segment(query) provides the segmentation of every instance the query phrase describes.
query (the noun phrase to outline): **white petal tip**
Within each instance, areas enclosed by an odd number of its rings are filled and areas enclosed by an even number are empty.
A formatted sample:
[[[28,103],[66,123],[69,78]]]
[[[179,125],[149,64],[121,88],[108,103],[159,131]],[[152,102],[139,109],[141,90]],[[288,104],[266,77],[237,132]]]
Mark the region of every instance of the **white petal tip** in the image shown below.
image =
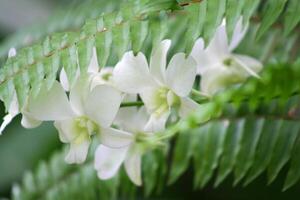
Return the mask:
[[[226,19],[224,17],[221,24],[221,26],[225,26],[226,24]]]
[[[15,48],[10,48],[9,53],[8,51],[8,56],[9,58],[14,57],[15,57],[17,53]]]
[[[67,76],[67,75],[64,68],[62,68],[60,74],[60,78],[59,76],[61,86],[62,86],[65,91],[69,91],[70,90],[69,83]]]
[[[258,79],[262,79],[261,78],[258,74],[254,72],[252,75],[256,78]]]
[[[86,160],[88,148],[88,144],[81,145],[76,147],[72,146],[72,143],[70,149],[68,153],[65,157],[65,162],[69,164],[82,164]]]
[[[108,180],[114,177],[114,175],[106,174],[108,173],[98,171],[97,174],[98,178],[101,180]]]
[[[123,58],[130,56],[131,57],[135,57],[133,51],[127,51],[129,52],[125,52],[123,56]]]
[[[6,127],[12,120],[14,116],[12,116],[12,115],[8,113],[3,119],[4,119],[0,127],[0,134],[1,136]]]
[[[171,40],[170,39],[166,39],[160,42],[162,43],[162,44],[167,46],[167,48],[168,50],[171,45]]]
[[[77,159],[73,157],[67,155],[65,158],[65,162],[68,164],[80,164],[84,163],[85,160],[83,159]]]
[[[142,185],[142,181],[140,180],[136,180],[134,181],[133,181],[135,185],[141,187]]]

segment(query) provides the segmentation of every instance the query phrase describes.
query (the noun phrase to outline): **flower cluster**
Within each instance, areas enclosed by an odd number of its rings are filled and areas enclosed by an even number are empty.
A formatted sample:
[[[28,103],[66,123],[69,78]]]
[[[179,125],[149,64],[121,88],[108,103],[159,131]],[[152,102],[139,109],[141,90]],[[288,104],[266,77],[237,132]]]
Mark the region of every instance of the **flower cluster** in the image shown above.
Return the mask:
[[[100,179],[108,179],[114,176],[124,162],[125,169],[130,179],[137,185],[141,185],[141,158],[144,152],[156,146],[159,140],[155,140],[156,133],[165,129],[167,122],[171,115],[175,115],[179,118],[185,118],[189,113],[198,108],[199,104],[189,97],[195,83],[195,79],[198,74],[201,78],[199,91],[207,96],[211,96],[230,85],[240,83],[250,76],[258,77],[257,73],[261,68],[260,62],[248,56],[231,53],[244,36],[246,29],[242,29],[241,19],[235,29],[232,41],[228,41],[224,23],[219,27],[209,45],[205,48],[201,38],[196,42],[191,54],[188,56],[183,53],[178,53],[173,56],[167,65],[167,54],[171,44],[171,40],[163,40],[152,52],[149,63],[144,54],[140,52],[136,55],[131,51],[124,54],[123,58],[113,67],[106,67],[98,71],[98,63],[96,53],[96,48],[94,48],[87,75],[80,75],[79,70],[76,74],[76,82],[71,86],[63,68],[60,74],[60,82],[56,81],[49,90],[44,82],[37,95],[29,95],[25,107],[19,108],[16,94],[14,94],[13,101],[10,106],[0,129],[1,133],[6,126],[17,114],[22,113],[22,125],[27,128],[37,127],[42,121],[54,121],[54,125],[58,131],[60,140],[64,143],[68,143],[70,147],[65,159],[66,163],[83,163],[86,159],[92,139],[97,140],[99,144],[95,152],[95,159],[94,166]],[[121,107],[122,102],[138,102],[144,103],[136,107]],[[16,53],[13,48],[8,55],[14,57]]]

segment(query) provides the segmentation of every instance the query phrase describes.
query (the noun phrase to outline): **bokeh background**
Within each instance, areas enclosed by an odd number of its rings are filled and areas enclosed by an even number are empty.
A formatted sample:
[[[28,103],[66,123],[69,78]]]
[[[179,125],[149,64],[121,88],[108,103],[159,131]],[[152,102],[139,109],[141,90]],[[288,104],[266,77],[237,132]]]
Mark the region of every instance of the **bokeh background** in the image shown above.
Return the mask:
[[[21,117],[17,116],[0,137],[0,198],[4,199],[9,198],[11,189],[13,184],[20,181],[24,172],[34,169],[38,162],[48,159],[52,152],[63,147],[58,139],[57,133],[51,123],[44,123],[39,128],[28,130],[21,127],[20,123]],[[191,168],[175,185],[168,187],[160,198],[154,196],[152,199],[299,199],[300,193],[300,184],[296,185],[286,192],[281,192],[284,176],[286,169],[282,171],[278,179],[272,185],[266,186],[266,176],[265,174],[245,188],[238,186],[234,188],[231,186],[233,181],[229,179],[222,184],[219,188],[214,189],[212,184],[200,191],[193,191],[192,182],[193,172]],[[54,15],[58,9],[63,10],[68,8],[70,3],[75,3],[68,0],[0,0],[0,47],[9,40],[9,38],[17,32],[37,24],[46,23],[50,16]],[[2,102],[0,108],[0,115],[1,119],[5,114]]]
[[[56,131],[51,123],[45,123],[41,126],[35,129],[27,130],[20,126],[21,117],[17,116],[13,121],[6,129],[0,137],[0,197],[9,197],[10,191],[13,184],[21,179],[25,171],[33,169],[40,160],[46,160],[54,150],[60,148],[60,143],[58,139]],[[0,0],[0,46],[9,40],[17,31],[27,29],[37,24],[45,23],[56,10],[67,8],[70,1],[66,0]],[[2,123],[2,118],[5,114],[2,102],[0,108],[1,121]]]

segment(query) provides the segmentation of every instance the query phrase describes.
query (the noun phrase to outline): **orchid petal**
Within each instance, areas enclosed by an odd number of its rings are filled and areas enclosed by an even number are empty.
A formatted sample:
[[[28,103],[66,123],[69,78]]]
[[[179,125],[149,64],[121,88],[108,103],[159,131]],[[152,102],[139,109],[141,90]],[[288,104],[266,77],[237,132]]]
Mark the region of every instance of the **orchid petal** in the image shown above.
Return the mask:
[[[69,91],[70,89],[69,83],[66,72],[64,68],[62,68],[60,74],[59,80],[61,84],[65,91]]]
[[[229,51],[224,47],[224,44],[222,44],[224,49],[219,51],[223,52],[221,53],[216,53],[215,49],[222,48],[217,46],[219,45],[216,41],[217,39],[212,38],[211,42],[207,48],[204,48],[204,40],[200,37],[195,43],[193,48],[191,52],[191,55],[195,60],[197,64],[197,74],[203,75],[205,72],[207,70],[214,66],[219,64],[225,57],[229,55]],[[217,32],[216,31],[215,38],[217,34]],[[223,31],[224,30],[220,31],[223,32]]]
[[[244,37],[247,31],[248,27],[249,26],[243,27],[242,21],[243,21],[242,17],[241,17],[236,24],[234,29],[231,41],[229,45],[229,50],[232,51],[236,48]]]
[[[157,107],[157,99],[156,101],[157,92],[159,89],[159,87],[147,87],[149,88],[145,88],[140,94],[140,96],[142,100],[143,101],[146,108],[149,113],[153,113]]]
[[[92,55],[88,68],[88,72],[93,73],[97,73],[99,69],[99,66],[97,56],[97,52],[95,51],[97,51],[95,47],[93,47],[93,51]]]
[[[73,109],[77,115],[83,115],[84,113],[84,103],[86,100],[87,96],[89,92],[89,86],[90,80],[88,80],[92,77],[84,77],[82,78],[78,78],[74,84],[70,91],[70,103]]]
[[[126,158],[124,163],[126,172],[127,172],[128,176],[133,183],[139,186],[143,185],[142,184],[141,175],[141,155],[138,153],[132,153],[134,154],[129,154],[127,158]]]
[[[139,93],[145,88],[149,86],[154,84],[154,82],[151,76],[148,66],[146,58],[143,53],[138,53],[136,57],[135,55],[134,57],[133,52],[129,52],[125,53],[122,59],[115,67],[113,75],[116,86],[122,91],[128,93],[135,93],[133,94]]]
[[[100,140],[102,144],[108,147],[115,148],[120,148],[128,146],[134,141],[134,137],[130,133],[120,130],[112,128],[102,128],[100,134]]]
[[[0,136],[4,130],[9,123],[11,122],[14,117],[14,116],[9,113],[3,117],[3,121],[0,127]]]
[[[251,75],[257,78],[260,78],[258,74],[257,73],[262,69],[262,65],[261,62],[254,58],[245,55],[241,55],[235,54],[233,56],[235,61],[250,75]]]
[[[134,119],[136,115],[137,109],[136,107],[122,107],[124,108],[120,108],[116,117],[114,121],[114,125],[115,124],[123,130],[130,131],[131,133],[134,127],[135,129],[136,123],[133,119]]]
[[[17,53],[16,49],[14,48],[10,48],[8,54],[8,58],[15,57]]]
[[[102,68],[100,72],[93,75],[93,76],[91,83],[91,87],[89,88],[93,89],[96,86],[98,85],[105,84],[113,86],[114,84],[112,79],[113,71],[113,67],[105,67],[103,68]],[[110,76],[107,80],[105,77],[109,76]]]
[[[165,74],[167,58],[167,53],[171,45],[171,40],[163,40],[158,46],[158,48],[153,51],[153,52],[150,59],[150,70],[151,74],[161,82],[164,82],[165,78]]]
[[[37,120],[29,116],[24,113],[23,113],[21,121],[21,125],[25,128],[35,128],[39,126],[42,122],[43,121]]]
[[[120,108],[117,115],[115,120],[115,124],[119,126],[122,129],[129,132],[134,133],[140,131],[142,131],[147,122],[149,117],[144,106],[139,109],[138,109],[135,107],[130,107]]]
[[[80,164],[84,162],[85,161],[87,156],[90,143],[90,141],[89,140],[85,140],[79,144],[73,143],[70,144],[70,148],[68,153],[65,158],[65,161],[70,164],[77,163],[75,164]]]
[[[208,56],[208,59],[217,61],[222,60],[230,54],[230,50],[229,49],[227,36],[226,29],[225,25],[220,25],[217,29],[214,36],[211,40],[208,46],[205,51],[206,52],[206,56]]]
[[[165,89],[161,87],[147,87],[149,88],[145,88],[140,94],[140,96],[142,100],[143,101],[148,113],[151,114],[155,113],[155,111],[158,115],[168,111],[169,107],[167,103],[167,92],[165,95],[165,99],[164,97],[160,97],[160,90]]]
[[[225,88],[229,85],[232,84],[237,83],[243,80],[243,79],[239,74],[235,74],[235,72],[221,65],[220,67],[218,66],[213,67],[205,71],[201,78],[201,84],[200,82],[201,92],[202,92],[209,95],[212,95],[221,90]]]
[[[179,110],[179,115],[181,118],[185,118],[186,117],[191,113],[196,110],[200,107],[200,105],[196,103],[196,102],[189,98],[181,98],[181,104]]]
[[[19,107],[16,91],[13,96],[12,100],[8,109],[8,113],[10,113],[13,117],[17,115],[19,112],[20,114]]]
[[[94,167],[97,171],[97,174],[99,178],[104,180],[112,178],[117,172],[124,160],[126,156],[128,149],[129,148],[124,148],[116,149],[110,148],[103,145],[99,145],[96,150],[95,155],[95,160]]]
[[[204,70],[208,67],[214,65],[214,63],[217,61],[213,58],[214,59],[210,59],[210,58],[205,51],[204,46],[204,40],[201,38],[199,38],[195,43],[192,49],[191,54],[191,55],[195,60],[197,64],[197,74],[203,74]]]
[[[145,126],[144,130],[148,132],[155,132],[160,131],[165,129],[165,126],[168,118],[170,114],[170,112],[169,110],[159,116],[157,116],[154,114],[150,115],[150,118]]]
[[[65,92],[60,84],[56,81],[55,81],[51,89],[47,90],[46,84],[43,84],[39,93],[36,97],[30,98],[28,100],[28,104],[26,107],[26,114],[28,114],[33,118],[37,120],[45,121],[58,120],[63,120],[74,116],[73,110],[72,109],[68,101],[67,94],[66,96]]]
[[[110,74],[112,75],[113,73],[114,68],[111,66],[107,66],[103,68],[102,68],[100,72],[101,75]]]
[[[133,117],[133,121],[131,122],[133,128],[132,128],[133,130],[132,131],[136,133],[137,132],[141,131],[142,129],[143,131],[149,119],[149,116],[144,106],[140,108],[137,112],[134,118]],[[135,126],[134,128],[133,126],[134,124]]]
[[[193,86],[194,81],[196,76],[196,63],[192,57],[185,58],[185,54],[183,53],[178,53],[173,56],[173,57],[170,62],[166,71],[166,80],[167,84],[177,95],[182,97],[187,96],[190,92]]]
[[[122,100],[122,96],[120,92],[112,87],[111,86],[103,85],[98,85],[89,93],[85,103],[85,112],[88,117],[96,122],[102,127],[109,127],[112,123],[117,113],[120,106]]]
[[[60,83],[64,89],[66,91],[70,91],[71,88],[70,87],[69,81],[68,77],[64,68],[62,68],[60,73],[59,78]],[[77,80],[80,74],[79,68],[76,72],[75,76],[75,80]]]
[[[138,110],[137,107],[123,107],[121,108],[120,108],[114,122],[115,122],[116,125],[121,126],[125,125],[131,122],[134,117],[135,119],[136,114]],[[138,100],[137,97],[139,97],[135,94],[126,94],[123,99],[123,102],[133,102]]]
[[[148,113],[151,115],[150,118],[145,126],[145,130],[148,131],[153,132],[161,130],[163,130],[166,122],[170,113],[170,109],[167,103],[167,98],[165,100],[166,102],[159,102],[159,98],[157,97],[157,93],[160,88],[146,88],[140,95],[144,103]]]
[[[58,130],[59,136],[60,141],[64,143],[70,143],[76,136],[76,131],[74,127],[75,127],[74,123],[74,119],[66,119],[68,120],[56,121],[55,120],[54,125],[57,130]]]
[[[3,121],[0,127],[0,136],[6,127],[12,120],[18,113],[19,115],[19,107],[16,93],[14,93],[12,100],[8,109],[8,114],[4,116]]]

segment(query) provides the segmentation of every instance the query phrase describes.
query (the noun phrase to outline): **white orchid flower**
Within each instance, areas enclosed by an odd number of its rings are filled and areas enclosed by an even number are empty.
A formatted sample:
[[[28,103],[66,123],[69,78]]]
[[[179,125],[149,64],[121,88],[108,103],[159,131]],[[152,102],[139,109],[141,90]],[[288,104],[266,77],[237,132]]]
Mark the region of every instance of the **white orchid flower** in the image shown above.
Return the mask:
[[[0,136],[4,130],[9,123],[11,122],[14,117],[20,113],[19,108],[19,104],[18,104],[16,92],[14,92],[12,99],[12,101],[8,109],[8,113],[4,116],[3,121],[0,127]],[[17,53],[15,48],[11,48],[8,53],[8,58],[10,58],[16,56]]]
[[[97,85],[102,84],[114,85],[113,84],[111,76],[112,77],[113,68],[111,67],[106,67],[100,69],[99,65],[98,62],[96,49],[94,46],[92,55],[87,71],[88,72],[90,77],[92,77],[91,80],[91,86],[92,88]],[[65,91],[69,91],[70,89],[70,85],[67,76],[66,71],[62,67],[60,74],[60,82]],[[80,72],[79,67],[76,73],[76,79],[80,76]]]
[[[91,75],[98,73],[99,67],[97,59],[96,49],[94,46],[92,52],[92,57],[91,57],[89,65],[87,69],[87,72]],[[69,91],[70,89],[70,85],[66,72],[64,68],[62,68],[60,73],[59,80],[61,84],[65,91]],[[77,79],[80,75],[80,71],[78,66],[77,68],[76,75],[75,79]],[[78,64],[78,59],[77,62]]]
[[[142,184],[141,175],[141,163],[142,155],[146,148],[139,142],[139,138],[147,136],[153,134],[143,130],[147,122],[149,117],[146,112],[146,111],[143,107],[138,110],[137,108],[121,108],[117,116],[117,121],[116,123],[121,129],[131,133],[133,137],[132,138],[132,142],[128,146],[121,148],[111,148],[104,145],[99,145],[96,150],[95,157],[95,161],[94,166],[97,171],[97,174],[100,179],[108,179],[113,177],[117,172],[122,164],[123,162],[124,164],[126,172],[132,182],[139,186]]]
[[[184,117],[198,105],[188,97],[189,94],[192,89],[196,74],[196,63],[192,57],[186,57],[184,53],[178,53],[173,56],[166,69],[167,52],[171,44],[171,40],[164,40],[152,54],[150,60],[150,68],[148,65],[146,58],[143,53],[139,53],[135,57],[132,51],[125,53],[122,59],[115,67],[113,75],[114,81],[117,87],[124,92],[134,94],[139,94],[144,102],[148,112],[151,116],[147,124],[146,129],[153,132],[163,129],[170,114],[171,107],[176,107],[181,117]]]
[[[12,121],[14,117],[20,113],[19,111],[17,99],[16,94],[14,94],[13,99],[8,109],[8,113],[3,117],[3,121],[0,127],[0,136],[8,124]]]
[[[262,65],[259,61],[254,58],[244,55],[236,54],[232,52],[238,45],[243,38],[246,32],[247,28],[242,26],[242,17],[237,23],[233,33],[232,39],[230,43],[227,36],[225,22],[218,27],[214,36],[207,47],[208,48],[204,48],[204,42],[202,38],[198,39],[195,44],[192,50],[191,54],[197,62],[197,71],[201,76],[201,80],[200,87],[202,92],[208,95],[212,95],[221,90],[232,84],[243,82],[247,77],[251,76],[260,77],[256,74],[262,69]]]
[[[99,73],[94,74],[92,79],[91,82],[91,88],[92,88],[98,85],[106,85],[113,86],[114,88],[113,75],[113,67],[105,67],[101,69]]]
[[[18,115],[20,112],[16,93],[15,90],[12,99],[12,100],[8,109],[8,113],[4,116],[3,121],[0,127],[0,136],[8,124],[12,121],[14,117]],[[39,126],[41,123],[41,121],[39,121],[28,116],[24,113],[26,109],[26,103],[25,106],[21,109],[22,114],[22,118],[21,123],[23,127],[28,128],[33,128]],[[15,48],[11,48],[9,51],[8,55],[8,59],[9,58],[16,56],[17,53]]]
[[[55,121],[53,125],[58,129],[60,140],[65,143],[70,143],[70,149],[65,158],[66,162],[71,163],[81,163],[85,161],[91,141],[91,135],[98,135],[102,143],[110,147],[118,148],[129,145],[127,144],[131,142],[131,136],[125,132],[110,127],[118,111],[122,98],[121,93],[112,87],[105,85],[98,85],[91,89],[90,88],[90,77],[89,80],[79,78],[70,91],[69,100],[62,86],[57,82],[55,82],[52,88],[47,91],[46,87],[42,88],[37,97],[30,99],[28,107],[28,114],[39,120],[48,121]]]

